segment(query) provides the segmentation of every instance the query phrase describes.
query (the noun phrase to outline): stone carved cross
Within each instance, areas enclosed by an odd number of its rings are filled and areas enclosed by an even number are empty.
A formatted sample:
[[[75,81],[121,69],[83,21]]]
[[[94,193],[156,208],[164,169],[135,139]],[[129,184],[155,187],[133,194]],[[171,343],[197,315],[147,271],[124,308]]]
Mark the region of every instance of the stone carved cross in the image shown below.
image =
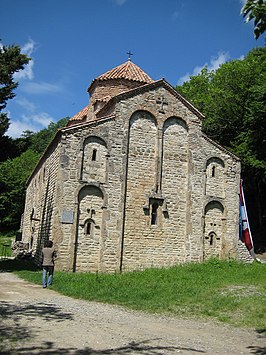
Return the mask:
[[[164,105],[168,105],[168,103],[163,96],[159,98],[156,100],[156,103],[160,105],[159,112],[164,114],[165,113],[164,109]]]

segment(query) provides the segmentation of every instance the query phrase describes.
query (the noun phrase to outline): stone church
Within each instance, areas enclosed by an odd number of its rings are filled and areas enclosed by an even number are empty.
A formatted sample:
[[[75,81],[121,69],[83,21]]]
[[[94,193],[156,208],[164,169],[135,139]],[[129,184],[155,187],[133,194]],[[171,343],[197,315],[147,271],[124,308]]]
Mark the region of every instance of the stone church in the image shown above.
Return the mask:
[[[138,270],[153,267],[166,267],[180,263],[205,260],[211,257],[237,258],[238,249],[239,196],[240,164],[239,159],[206,136],[202,131],[203,115],[185,99],[164,79],[155,81],[129,59],[124,63],[94,79],[88,89],[90,97],[89,104],[69,120],[67,126],[59,130],[39,161],[28,180],[24,215],[22,223],[22,238],[34,252],[36,260],[40,260],[40,251],[46,238],[53,240],[58,252],[56,268],[60,270],[87,272],[114,272]]]

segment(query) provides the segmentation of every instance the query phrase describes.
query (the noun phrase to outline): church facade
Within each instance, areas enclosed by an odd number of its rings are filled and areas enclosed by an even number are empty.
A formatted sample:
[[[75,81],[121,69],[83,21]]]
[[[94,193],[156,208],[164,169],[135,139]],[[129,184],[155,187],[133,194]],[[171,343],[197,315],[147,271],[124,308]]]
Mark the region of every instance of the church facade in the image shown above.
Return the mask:
[[[206,136],[202,131],[203,115],[180,95],[164,79],[155,81],[129,59],[124,63],[93,80],[88,90],[90,97],[89,105],[69,119],[67,126],[59,130],[38,163],[28,181],[22,229],[22,238],[34,251],[36,259],[40,261],[40,251],[45,240],[52,239],[58,251],[56,267],[61,270],[88,272],[112,272],[138,270],[151,267],[166,267],[180,263],[205,260],[211,257],[228,258],[237,258],[238,248],[239,197],[240,163],[239,159]]]

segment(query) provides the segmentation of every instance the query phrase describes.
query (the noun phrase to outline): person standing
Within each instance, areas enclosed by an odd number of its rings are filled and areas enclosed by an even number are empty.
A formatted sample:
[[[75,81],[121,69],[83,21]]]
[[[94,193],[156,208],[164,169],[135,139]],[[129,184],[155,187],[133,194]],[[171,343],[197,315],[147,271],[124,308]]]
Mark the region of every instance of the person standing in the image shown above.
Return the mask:
[[[42,260],[43,258],[42,265],[43,269],[42,276],[42,287],[45,288],[48,286],[52,285],[53,280],[54,266],[54,259],[56,255],[55,250],[53,246],[53,242],[50,240],[44,242],[44,247],[42,251]]]

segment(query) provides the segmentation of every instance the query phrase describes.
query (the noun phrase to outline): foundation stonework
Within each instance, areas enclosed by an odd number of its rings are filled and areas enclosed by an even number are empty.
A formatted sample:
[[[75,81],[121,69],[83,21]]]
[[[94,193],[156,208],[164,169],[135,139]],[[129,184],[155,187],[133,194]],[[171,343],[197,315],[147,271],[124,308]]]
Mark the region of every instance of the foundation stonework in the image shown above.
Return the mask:
[[[205,260],[211,257],[238,258],[239,187],[240,175],[240,163],[238,158],[214,142],[202,133],[203,115],[174,90],[165,80],[154,81],[132,62],[128,61],[94,80],[88,90],[91,96],[90,104],[69,120],[68,125],[59,131],[39,162],[28,181],[23,226],[23,241],[28,242],[35,251],[36,260],[40,260],[40,251],[46,238],[53,240],[58,252],[56,268],[69,271],[110,272],[138,270],[150,267],[166,267],[180,263]]]

